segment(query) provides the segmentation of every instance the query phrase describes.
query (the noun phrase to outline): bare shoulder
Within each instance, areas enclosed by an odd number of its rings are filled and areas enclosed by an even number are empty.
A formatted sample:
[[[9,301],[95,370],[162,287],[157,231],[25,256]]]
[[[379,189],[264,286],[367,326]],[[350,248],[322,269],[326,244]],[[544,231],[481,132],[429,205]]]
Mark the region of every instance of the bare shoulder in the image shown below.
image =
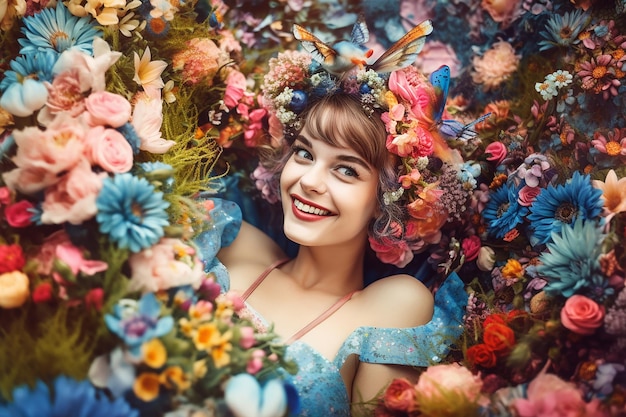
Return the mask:
[[[371,284],[362,291],[362,301],[368,305],[368,321],[372,321],[376,327],[415,327],[429,322],[432,318],[434,303],[433,295],[423,283],[414,277],[406,274],[399,274],[380,279]]]
[[[237,236],[229,246],[221,248],[216,257],[227,267],[242,263],[258,263],[264,265],[268,265],[272,262],[285,256],[283,252],[280,248],[271,238],[258,228],[244,221]]]

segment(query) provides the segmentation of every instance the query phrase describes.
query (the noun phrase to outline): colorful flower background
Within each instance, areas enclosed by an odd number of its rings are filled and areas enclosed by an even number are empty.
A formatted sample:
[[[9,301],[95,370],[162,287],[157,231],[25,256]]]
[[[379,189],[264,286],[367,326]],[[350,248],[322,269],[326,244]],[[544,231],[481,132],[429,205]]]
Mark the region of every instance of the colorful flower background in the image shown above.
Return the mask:
[[[363,415],[423,416],[622,416],[626,414],[626,31],[625,0],[405,0],[387,1],[221,0],[178,2],[151,0],[98,1],[0,0],[0,385],[0,415],[61,416],[71,412],[93,415],[135,416],[222,415],[237,411],[242,398],[278,396],[273,416],[297,415],[298,401],[279,368],[294,372],[274,334],[254,328],[236,294],[220,294],[218,283],[225,272],[214,259],[231,209],[217,195],[235,200],[253,224],[275,209],[276,194],[271,173],[257,163],[256,150],[260,145],[281,146],[281,126],[261,87],[265,75],[297,79],[299,72],[270,69],[271,58],[299,46],[291,34],[291,25],[297,22],[330,44],[346,37],[360,14],[370,29],[369,46],[376,57],[419,22],[431,18],[434,28],[415,64],[415,74],[397,80],[392,92],[397,104],[407,104],[402,89],[422,76],[426,91],[443,64],[449,66],[450,86],[440,122],[425,128],[418,116],[412,120],[424,130],[461,129],[485,114],[490,116],[466,128],[464,136],[448,135],[444,153],[425,152],[420,168],[399,178],[398,189],[418,189],[413,200],[432,208],[437,223],[413,229],[420,242],[386,255],[398,265],[417,266],[434,290],[454,270],[465,281],[468,298],[463,334],[443,361],[422,370],[418,383],[395,379],[379,400],[363,404]],[[401,126],[402,116],[390,110],[386,127]],[[310,61],[293,59],[293,68],[308,66]],[[401,151],[394,141],[390,151]]]

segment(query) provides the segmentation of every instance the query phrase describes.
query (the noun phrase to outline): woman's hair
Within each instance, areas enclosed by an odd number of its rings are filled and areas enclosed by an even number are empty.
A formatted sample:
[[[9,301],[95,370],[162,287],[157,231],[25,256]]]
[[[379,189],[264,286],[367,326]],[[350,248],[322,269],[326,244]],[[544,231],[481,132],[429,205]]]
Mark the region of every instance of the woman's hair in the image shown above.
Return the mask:
[[[404,225],[405,209],[394,203],[384,204],[383,193],[396,190],[399,186],[397,175],[400,159],[386,149],[387,132],[378,112],[368,113],[363,107],[358,97],[344,93],[338,92],[324,96],[313,103],[301,113],[302,127],[306,125],[307,129],[313,137],[335,147],[348,147],[356,151],[365,161],[378,170],[379,174],[379,181],[377,195],[378,208],[377,216],[370,225],[370,236],[378,239],[391,234],[390,225],[395,222]],[[291,153],[291,145],[297,134],[289,135],[290,139],[289,146],[281,154],[264,161],[264,165],[273,171],[277,181],[283,168]]]

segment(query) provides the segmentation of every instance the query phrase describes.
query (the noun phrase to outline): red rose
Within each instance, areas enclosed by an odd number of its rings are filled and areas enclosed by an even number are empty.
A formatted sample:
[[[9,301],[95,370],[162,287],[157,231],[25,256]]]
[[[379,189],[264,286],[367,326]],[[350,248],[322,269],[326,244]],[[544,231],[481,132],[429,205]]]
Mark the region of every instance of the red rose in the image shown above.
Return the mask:
[[[386,389],[383,399],[385,405],[388,409],[396,411],[409,412],[413,411],[415,408],[415,398],[416,394],[414,385],[404,378],[395,378]]]
[[[495,323],[490,323],[485,329],[483,335],[483,340],[486,345],[492,349],[495,354],[500,355],[508,353],[515,343],[515,336],[513,330],[505,324]]]
[[[484,320],[483,324],[483,328],[487,328],[490,324],[494,323],[503,324],[507,324],[507,322],[503,314],[495,313],[490,315]]]
[[[477,258],[481,247],[481,241],[479,237],[475,235],[471,236],[463,240],[461,246],[465,255],[466,261],[471,261]]]
[[[476,365],[481,366],[485,368],[493,368],[496,364],[497,358],[495,354],[491,348],[485,344],[480,344],[469,347],[466,352],[466,357],[469,362]]]
[[[25,261],[22,249],[18,244],[14,244],[10,245],[0,245],[0,274],[16,271],[21,271],[21,270],[25,264]]]
[[[37,303],[41,303],[49,301],[52,297],[53,289],[51,283],[47,282],[43,282],[34,288],[32,295],[33,302]]]
[[[33,204],[26,200],[22,200],[10,205],[5,208],[5,215],[6,219],[10,226],[17,228],[26,227],[32,224],[32,218],[33,214],[28,210],[34,208]]]

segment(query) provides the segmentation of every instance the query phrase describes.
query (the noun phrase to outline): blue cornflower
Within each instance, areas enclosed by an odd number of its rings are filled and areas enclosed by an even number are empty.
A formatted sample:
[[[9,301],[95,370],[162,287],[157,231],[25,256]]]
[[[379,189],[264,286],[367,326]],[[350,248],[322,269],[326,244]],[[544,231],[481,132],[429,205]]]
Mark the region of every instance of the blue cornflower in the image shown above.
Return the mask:
[[[117,174],[112,178],[105,178],[102,188],[96,200],[98,212],[96,216],[100,232],[107,234],[122,248],[128,248],[133,252],[138,252],[157,243],[164,234],[163,227],[169,225],[167,210],[169,203],[163,199],[163,193],[155,191],[154,187],[144,178],[139,178],[129,173]]]
[[[132,149],[134,154],[138,154],[140,149],[141,140],[137,134],[135,129],[131,123],[127,123],[115,129],[122,134],[130,145]]]
[[[124,340],[129,349],[130,353],[137,357],[140,353],[140,349],[142,344],[151,340],[165,335],[173,329],[174,323],[173,317],[168,315],[160,318],[161,306],[154,293],[149,292],[145,294],[137,301],[129,299],[122,299],[113,307],[113,314],[106,314],[104,319],[108,329],[119,337]]]
[[[53,382],[52,390],[43,382],[38,380],[33,388],[26,385],[20,386],[14,389],[12,394],[13,402],[6,404],[0,403],[0,417],[56,417],[79,416],[102,417],[139,417],[138,411],[131,408],[123,398],[112,399],[96,390],[89,381],[77,381],[65,376],[58,376]]]
[[[28,16],[23,19],[22,33],[26,36],[17,40],[22,47],[20,53],[24,54],[42,50],[50,49],[60,53],[71,48],[75,48],[88,54],[92,55],[92,45],[94,37],[102,37],[101,30],[97,28],[90,17],[78,17],[71,14],[60,0],[55,8],[47,8],[32,16]]]
[[[582,175],[577,170],[569,180],[563,185],[549,186],[541,191],[531,206],[528,218],[532,232],[530,240],[533,246],[550,242],[552,232],[559,232],[564,224],[571,224],[576,218],[593,219],[600,215],[603,207],[603,202],[601,198],[602,191],[593,187],[589,175]]]
[[[517,196],[518,192],[518,188],[512,183],[500,186],[495,192],[490,194],[490,199],[482,213],[482,215],[488,226],[488,232],[498,238],[502,238],[518,224],[522,222],[524,217],[528,212],[528,208],[519,204]]]
[[[557,46],[564,46],[566,47],[579,42],[578,36],[590,21],[589,16],[583,11],[579,9],[572,12],[566,12],[563,16],[556,14],[551,17],[547,23],[547,27],[545,31],[540,31],[540,35],[545,39],[538,42],[541,51],[547,50]]]
[[[605,237],[601,229],[595,221],[585,220],[579,217],[573,224],[563,226],[559,232],[553,232],[551,236],[553,241],[547,244],[548,251],[544,252],[540,255],[541,264],[537,266],[537,271],[547,279],[548,283],[543,289],[550,295],[561,295],[565,297],[569,297],[584,289],[594,287],[596,282],[604,281],[599,261],[602,252],[601,243]]]
[[[43,82],[51,82],[53,78],[52,69],[59,56],[56,52],[49,50],[17,57],[10,62],[10,70],[5,73],[5,76],[0,83],[0,90],[3,94],[0,98],[0,106],[15,116],[26,117],[31,115],[43,107],[48,98],[48,91]]]

